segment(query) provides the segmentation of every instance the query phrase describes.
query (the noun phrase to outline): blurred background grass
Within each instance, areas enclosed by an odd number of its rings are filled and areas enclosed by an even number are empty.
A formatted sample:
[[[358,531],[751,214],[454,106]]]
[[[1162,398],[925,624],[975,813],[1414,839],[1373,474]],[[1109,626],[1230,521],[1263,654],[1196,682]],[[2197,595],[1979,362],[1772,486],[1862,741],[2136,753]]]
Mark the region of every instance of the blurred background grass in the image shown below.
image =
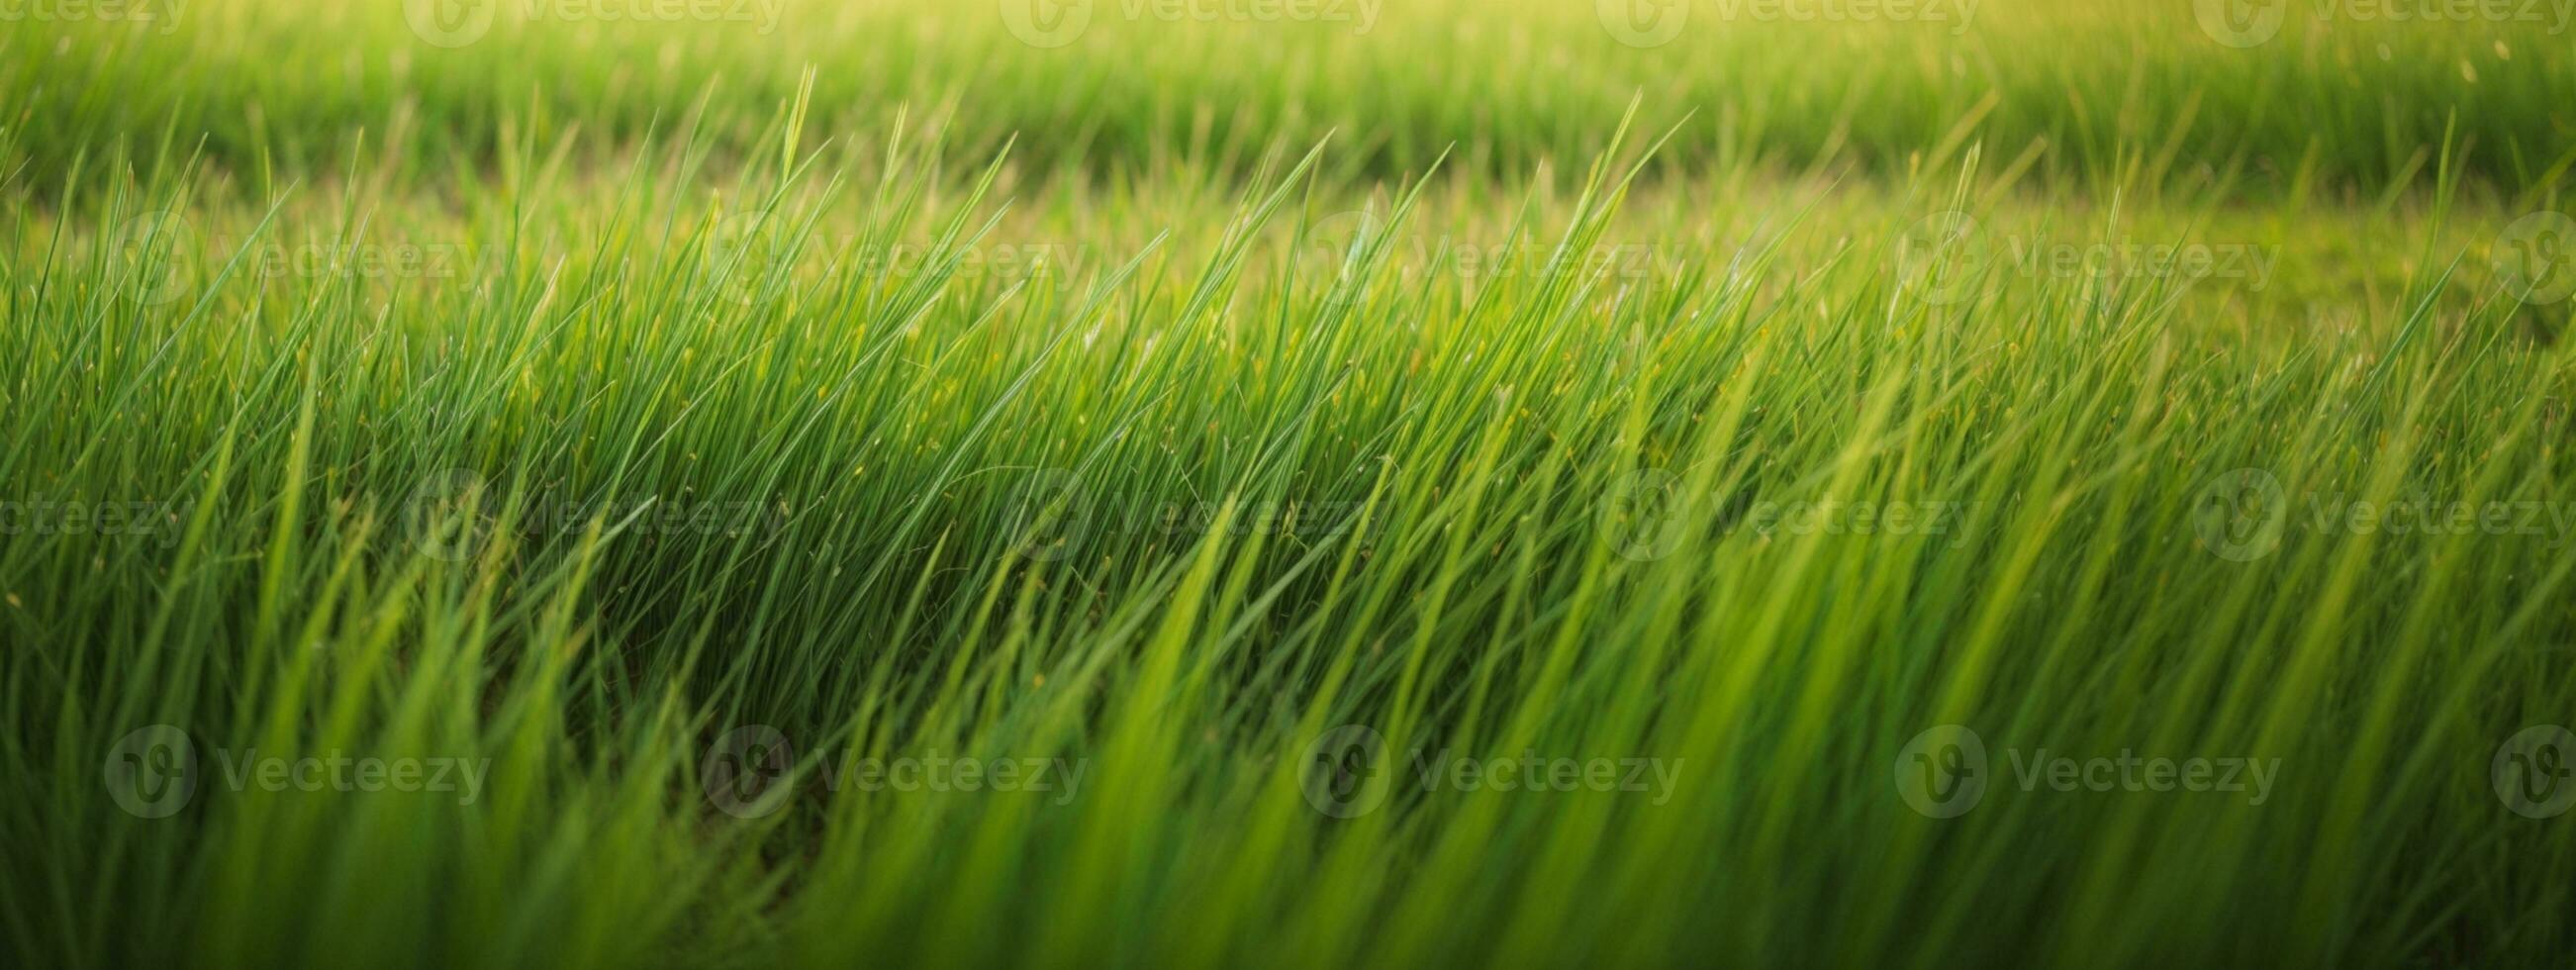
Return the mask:
[[[330,172],[347,159],[357,130],[428,170],[488,168],[510,137],[548,144],[576,130],[609,147],[688,126],[735,153],[760,154],[758,121],[814,71],[814,131],[845,142],[879,144],[905,105],[962,159],[982,160],[1015,135],[1027,164],[1102,174],[1168,171],[1173,165],[1240,171],[1264,149],[1341,136],[1330,165],[1384,176],[1421,171],[1446,152],[1457,169],[1490,176],[1588,160],[1632,98],[1643,98],[1650,124],[1697,116],[1657,158],[1656,173],[1687,175],[1744,166],[1901,172],[1938,162],[1972,139],[2054,181],[2360,197],[2419,183],[2446,135],[2459,146],[2463,174],[2513,193],[2550,183],[2576,150],[2565,102],[2576,81],[2560,11],[2546,4],[2500,6],[2506,19],[2402,19],[2375,6],[2209,0],[2144,3],[2007,0],[1765,4],[1759,0],[1319,0],[1309,5],[1030,0],[946,4],[753,0],[701,3],[702,20],[600,21],[596,5],[563,2],[253,3],[194,0],[152,21],[72,22],[5,32],[0,89],[8,125],[44,129],[16,146],[20,185],[51,192],[83,153],[114,142],[197,144],[222,172]]]

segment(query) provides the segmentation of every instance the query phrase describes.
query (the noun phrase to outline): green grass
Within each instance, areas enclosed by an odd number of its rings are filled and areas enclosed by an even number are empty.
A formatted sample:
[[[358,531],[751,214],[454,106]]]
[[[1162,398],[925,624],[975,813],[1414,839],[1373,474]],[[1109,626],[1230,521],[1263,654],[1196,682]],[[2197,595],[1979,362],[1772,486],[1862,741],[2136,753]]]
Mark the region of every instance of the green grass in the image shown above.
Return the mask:
[[[2041,172],[2073,185],[2143,173],[2155,183],[2292,194],[2369,192],[2418,180],[2453,127],[2463,170],[2518,190],[2552,183],[2576,155],[2576,132],[2562,106],[2576,78],[2567,26],[2553,3],[2510,3],[2508,19],[2392,20],[2422,4],[2290,4],[2266,41],[2240,49],[2204,27],[2195,0],[2119,3],[2102,0],[1830,0],[1830,9],[1919,9],[1914,18],[1804,19],[1768,10],[1826,10],[1829,0],[1633,0],[1648,29],[1629,28],[1619,0],[1089,0],[976,0],[956,6],[877,0],[709,0],[714,20],[634,23],[570,18],[565,11],[665,8],[645,0],[511,0],[485,5],[192,2],[173,20],[57,23],[0,35],[0,123],[18,129],[31,184],[51,187],[103,138],[201,137],[217,167],[246,177],[340,169],[360,128],[428,175],[485,168],[516,139],[545,145],[578,131],[593,145],[627,145],[691,116],[720,148],[754,154],[763,111],[792,97],[812,67],[816,130],[877,144],[902,104],[947,127],[950,145],[971,165],[1015,136],[1027,162],[1103,174],[1151,175],[1179,163],[1242,172],[1266,149],[1344,135],[1327,167],[1397,180],[1448,154],[1452,168],[1508,179],[1547,161],[1576,167],[1597,154],[1632,97],[1662,114],[1701,113],[1659,157],[1659,174],[1686,178],[1749,164],[1907,172],[1976,139],[2004,158],[2030,151]],[[426,43],[404,12],[481,6],[495,15],[431,35],[455,47]],[[1048,34],[1002,11],[1089,7]],[[1169,19],[1171,9],[1276,11],[1267,18]]]
[[[2551,814],[2553,756],[2508,740],[2576,717],[2574,343],[2530,214],[2562,209],[2568,38],[2530,25],[2309,23],[2243,51],[2199,33],[2188,6],[1986,4],[1969,27],[1694,21],[1674,44],[1624,46],[1583,6],[1389,5],[1365,38],[1310,25],[1101,21],[1063,48],[1022,45],[991,10],[791,5],[782,26],[511,24],[456,50],[419,43],[398,15],[293,4],[189,8],[177,27],[15,22],[0,30],[0,713],[0,937],[13,965],[1663,964],[2556,966],[2575,941],[2576,814]],[[2239,791],[2161,791],[2084,781],[2083,759],[2250,759]],[[898,779],[974,758],[976,788]],[[2079,760],[2063,791],[2038,759]]]

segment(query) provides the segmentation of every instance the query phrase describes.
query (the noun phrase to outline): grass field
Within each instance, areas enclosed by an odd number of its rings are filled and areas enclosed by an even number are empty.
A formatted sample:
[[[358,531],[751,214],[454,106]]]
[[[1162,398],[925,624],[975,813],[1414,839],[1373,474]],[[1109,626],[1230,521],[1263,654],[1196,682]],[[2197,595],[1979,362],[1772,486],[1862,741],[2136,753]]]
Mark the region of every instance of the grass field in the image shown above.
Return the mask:
[[[0,949],[10,966],[1535,965],[2561,966],[2576,947],[2576,341],[2566,337],[2576,280],[2576,44],[2566,3],[2027,0],[1209,0],[265,2],[28,2],[0,10],[0,835]]]

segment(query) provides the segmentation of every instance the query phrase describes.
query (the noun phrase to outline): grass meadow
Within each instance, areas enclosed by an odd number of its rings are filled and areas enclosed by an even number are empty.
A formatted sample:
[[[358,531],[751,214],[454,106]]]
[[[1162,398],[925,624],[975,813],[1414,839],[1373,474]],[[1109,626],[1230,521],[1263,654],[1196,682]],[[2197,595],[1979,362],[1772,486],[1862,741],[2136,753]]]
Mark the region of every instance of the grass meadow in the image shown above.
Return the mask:
[[[0,951],[11,966],[2258,966],[2561,967],[2576,944],[2576,341],[2567,337],[2576,286],[2576,13],[2565,0],[966,0],[957,3],[806,0],[0,0]]]

